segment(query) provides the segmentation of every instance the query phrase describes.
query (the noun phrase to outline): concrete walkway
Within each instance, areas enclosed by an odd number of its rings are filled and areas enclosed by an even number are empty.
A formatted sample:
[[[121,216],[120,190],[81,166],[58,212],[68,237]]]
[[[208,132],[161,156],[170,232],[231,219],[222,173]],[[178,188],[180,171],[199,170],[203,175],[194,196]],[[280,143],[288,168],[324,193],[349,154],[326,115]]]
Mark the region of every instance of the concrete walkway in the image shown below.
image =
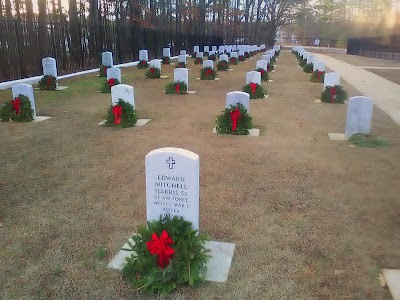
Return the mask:
[[[379,108],[389,115],[391,119],[400,125],[400,85],[392,82],[366,70],[361,67],[352,65],[347,63],[325,55],[314,53],[314,56],[319,60],[323,61],[328,68],[338,73],[342,79],[346,81],[359,91],[365,96],[370,97]]]

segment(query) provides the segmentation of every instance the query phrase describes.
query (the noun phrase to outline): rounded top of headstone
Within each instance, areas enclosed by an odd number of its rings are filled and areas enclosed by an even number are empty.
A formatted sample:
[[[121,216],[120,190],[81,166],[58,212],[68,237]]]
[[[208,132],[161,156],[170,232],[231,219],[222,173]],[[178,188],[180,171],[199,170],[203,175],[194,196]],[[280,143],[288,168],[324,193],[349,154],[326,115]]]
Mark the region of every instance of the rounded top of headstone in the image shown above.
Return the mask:
[[[195,153],[185,149],[172,147],[166,147],[162,148],[159,148],[151,151],[146,155],[146,159],[149,156],[165,153],[173,153],[179,155],[186,156],[186,157],[194,160],[198,160],[199,159],[199,155]]]

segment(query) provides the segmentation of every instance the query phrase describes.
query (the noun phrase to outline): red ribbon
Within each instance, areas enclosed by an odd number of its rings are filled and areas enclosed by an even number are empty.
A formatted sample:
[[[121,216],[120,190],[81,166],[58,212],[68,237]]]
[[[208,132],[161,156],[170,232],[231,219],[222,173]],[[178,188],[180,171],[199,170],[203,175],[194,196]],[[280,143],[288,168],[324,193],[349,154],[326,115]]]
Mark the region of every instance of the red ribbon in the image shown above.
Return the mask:
[[[51,82],[51,78],[49,75],[46,83],[47,90],[48,88],[49,90]]]
[[[335,100],[336,92],[336,87],[331,87],[329,91],[331,96],[331,102],[332,104]]]
[[[237,126],[237,122],[238,120],[241,116],[239,108],[237,106],[236,110],[230,112],[230,116],[232,121],[232,130],[233,132],[236,131]]]
[[[154,68],[150,68],[150,73],[154,74],[155,73],[155,69]]]
[[[235,63],[235,58],[231,58],[231,62],[234,63]]]
[[[114,86],[115,84],[115,79],[114,78],[110,78],[108,81],[108,82],[110,86],[110,88]]]
[[[260,72],[261,74],[262,76],[265,72],[264,68],[263,70],[262,68]]]
[[[178,93],[180,93],[180,84],[176,84],[175,87],[175,91]]]
[[[122,110],[122,106],[119,106],[117,105],[112,108],[112,112],[114,115],[114,124],[117,125],[121,123]]]
[[[254,94],[256,94],[256,92],[257,84],[255,83],[251,83],[249,84],[251,88],[251,92]]]
[[[20,114],[20,106],[21,102],[19,98],[17,97],[15,100],[11,100],[11,105],[12,103],[13,111],[14,109],[17,115]]]
[[[323,72],[319,71],[318,72],[318,81],[320,81],[321,77],[323,74]]]
[[[142,65],[146,65],[147,63],[148,62],[144,60],[142,61],[141,62]]]
[[[152,240],[147,242],[146,243],[147,248],[152,255],[156,254],[157,256],[158,254],[158,265],[162,268],[164,268],[169,265],[170,261],[172,258],[172,256],[175,252],[173,248],[168,245],[173,245],[174,241],[168,235],[167,231],[165,230],[164,229],[159,238],[156,233],[153,233],[151,237]]]
[[[208,69],[207,68],[206,73],[205,75],[208,77],[209,76],[212,76],[210,75],[214,72],[213,71],[212,69]]]
[[[103,74],[106,74],[106,72],[108,68],[108,66],[103,66]]]

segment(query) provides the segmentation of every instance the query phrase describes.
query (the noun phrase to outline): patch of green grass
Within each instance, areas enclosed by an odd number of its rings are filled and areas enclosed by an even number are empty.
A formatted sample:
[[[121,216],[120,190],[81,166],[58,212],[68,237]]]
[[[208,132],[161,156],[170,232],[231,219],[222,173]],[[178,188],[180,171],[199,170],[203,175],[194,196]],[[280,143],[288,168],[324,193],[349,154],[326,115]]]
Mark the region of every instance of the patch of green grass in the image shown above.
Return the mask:
[[[102,246],[100,247],[99,248],[97,253],[99,258],[102,259],[107,257],[107,250]]]
[[[62,272],[62,268],[60,266],[56,266],[55,271],[54,269],[53,275],[58,276],[56,277],[60,277]]]
[[[350,143],[356,146],[360,147],[373,148],[380,147],[384,147],[386,148],[391,146],[391,142],[387,139],[379,136],[368,134],[353,134],[349,140]]]

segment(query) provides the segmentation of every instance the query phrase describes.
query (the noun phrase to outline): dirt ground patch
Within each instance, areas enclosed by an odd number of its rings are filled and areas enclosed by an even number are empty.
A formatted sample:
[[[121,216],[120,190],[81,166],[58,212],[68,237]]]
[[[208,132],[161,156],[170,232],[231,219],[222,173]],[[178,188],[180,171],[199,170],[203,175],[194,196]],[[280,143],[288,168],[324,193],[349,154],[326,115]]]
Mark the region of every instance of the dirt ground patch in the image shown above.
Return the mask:
[[[298,69],[291,53],[283,52],[277,63],[276,72],[270,75],[274,82],[263,83],[270,95],[269,99],[252,101],[250,106],[254,127],[261,129],[261,137],[218,136],[211,133],[215,117],[223,110],[226,92],[238,90],[245,84],[245,71],[255,70],[256,58],[233,67],[235,72],[219,72],[220,81],[198,81],[200,66],[190,66],[190,89],[199,91],[196,95],[168,96],[163,93],[167,80],[144,79],[144,70],[123,69],[122,82],[135,86],[135,100],[139,116],[153,119],[145,127],[120,130],[98,126],[110,104],[110,96],[97,93],[101,80],[93,74],[60,82],[71,87],[63,92],[35,92],[38,114],[53,116],[50,120],[40,123],[16,124],[0,124],[0,278],[0,290],[4,299],[157,299],[133,291],[119,273],[105,268],[108,262],[140,224],[145,223],[145,181],[144,156],[155,148],[170,146],[186,148],[200,155],[200,229],[213,239],[237,243],[229,279],[226,284],[204,283],[196,289],[181,288],[171,298],[178,299],[390,299],[390,294],[379,286],[377,276],[380,268],[399,268],[400,214],[399,160],[400,128],[375,106],[373,117],[373,133],[387,137],[395,144],[389,149],[370,149],[352,148],[345,142],[331,142],[326,133],[344,131],[347,105],[317,104],[312,101],[320,95],[322,84],[308,82],[309,75]],[[100,259],[95,252],[102,246],[108,250],[108,258]],[[360,94],[344,82],[343,86],[352,96]],[[163,66],[163,73],[172,76],[173,66]],[[11,91],[0,91],[1,100],[10,98]],[[345,270],[342,275],[335,275],[335,270]]]
[[[343,54],[323,53],[323,54],[346,62],[356,66],[361,66],[382,67],[400,67],[400,61],[372,58],[354,55]]]
[[[400,69],[395,70],[391,69],[370,69],[366,68],[366,70],[382,77],[395,83],[400,84]]]

